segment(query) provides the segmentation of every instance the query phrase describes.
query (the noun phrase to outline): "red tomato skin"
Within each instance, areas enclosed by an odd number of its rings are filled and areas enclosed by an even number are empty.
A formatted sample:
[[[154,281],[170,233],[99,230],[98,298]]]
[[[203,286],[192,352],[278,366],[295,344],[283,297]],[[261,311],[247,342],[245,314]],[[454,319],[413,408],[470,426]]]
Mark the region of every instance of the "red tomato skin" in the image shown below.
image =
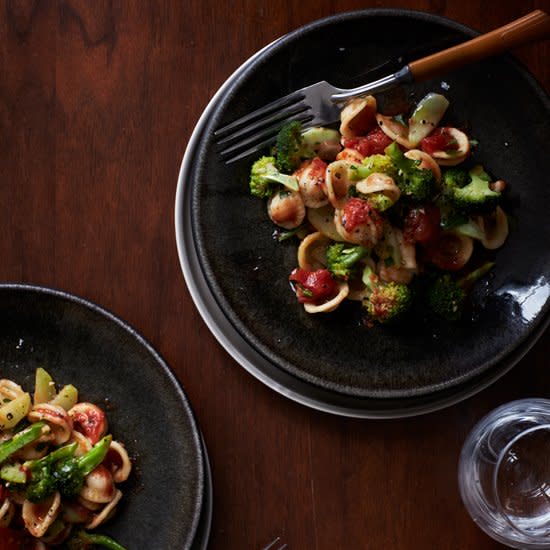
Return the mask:
[[[80,432],[90,440],[92,444],[96,444],[100,440],[103,435],[105,424],[105,414],[98,406],[91,405],[86,408],[86,412],[78,411],[74,412],[73,417],[74,426],[75,430]]]
[[[448,127],[438,127],[430,135],[422,139],[421,144],[421,149],[426,153],[431,155],[436,152],[458,150],[458,145],[455,139],[448,133],[449,129]]]
[[[425,250],[429,261],[441,269],[447,271],[459,271],[465,264],[459,256],[460,244],[459,238],[451,233],[442,233],[438,239],[429,243]]]
[[[347,232],[352,232],[357,226],[366,224],[368,223],[379,224],[383,223],[380,215],[367,201],[357,198],[351,198],[344,207],[342,218],[346,223],[342,222]]]
[[[354,149],[356,150],[364,156],[369,156],[375,154],[383,154],[386,147],[390,145],[392,141],[378,126],[372,130],[364,137],[352,138],[344,140],[344,147]]]
[[[309,271],[299,268],[295,268],[292,272],[288,279],[294,284],[295,291],[299,302],[304,303],[319,304],[335,295],[336,291],[336,283],[327,269],[321,269],[314,271]]]
[[[427,243],[438,238],[441,231],[440,225],[441,217],[439,209],[434,205],[429,204],[418,208],[414,208],[410,210],[405,218],[403,232],[405,240],[412,243],[414,242]]]

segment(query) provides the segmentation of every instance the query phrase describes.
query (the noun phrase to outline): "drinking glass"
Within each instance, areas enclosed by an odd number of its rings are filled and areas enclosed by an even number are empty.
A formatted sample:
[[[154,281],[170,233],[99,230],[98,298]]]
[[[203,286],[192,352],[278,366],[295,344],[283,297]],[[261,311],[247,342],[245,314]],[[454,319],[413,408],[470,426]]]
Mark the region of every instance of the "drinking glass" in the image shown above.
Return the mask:
[[[466,439],[460,456],[458,476],[460,493],[465,506],[474,521],[491,537],[514,548],[525,549],[550,549],[550,400],[533,398],[520,400],[503,405],[487,415],[475,426]]]

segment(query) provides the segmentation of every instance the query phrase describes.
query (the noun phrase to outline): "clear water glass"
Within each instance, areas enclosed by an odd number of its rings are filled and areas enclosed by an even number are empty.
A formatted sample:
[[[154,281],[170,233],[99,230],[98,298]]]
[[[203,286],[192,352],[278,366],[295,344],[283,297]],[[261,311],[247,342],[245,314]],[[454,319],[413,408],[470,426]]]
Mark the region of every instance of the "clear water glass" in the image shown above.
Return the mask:
[[[458,478],[461,497],[470,515],[480,528],[497,541],[518,549],[550,549],[550,400],[533,398],[511,402],[496,409],[483,418],[468,435],[460,456]]]

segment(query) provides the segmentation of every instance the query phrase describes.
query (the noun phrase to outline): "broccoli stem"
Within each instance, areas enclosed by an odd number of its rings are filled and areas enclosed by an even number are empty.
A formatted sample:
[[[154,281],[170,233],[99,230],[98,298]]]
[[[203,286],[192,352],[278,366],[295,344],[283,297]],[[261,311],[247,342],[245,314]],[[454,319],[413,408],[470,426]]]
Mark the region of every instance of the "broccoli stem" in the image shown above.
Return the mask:
[[[84,546],[77,546],[77,544],[86,545],[95,545],[110,549],[111,550],[125,550],[127,549],[108,536],[97,534],[92,534],[85,531],[79,531],[71,540],[74,546],[69,546],[70,548],[74,547],[78,548]]]
[[[22,448],[39,438],[42,434],[42,429],[46,426],[46,422],[38,422],[13,436],[13,438],[1,444],[0,445],[0,464],[3,462],[13,454]]]
[[[84,476],[88,475],[92,471],[103,461],[107,453],[113,436],[109,435],[102,439],[89,451],[81,457],[77,459],[77,466]]]
[[[73,456],[78,446],[76,442],[60,448],[53,451],[44,457],[40,459],[32,461],[26,462],[25,466],[29,468],[31,471],[40,469],[50,465],[56,462]]]
[[[25,484],[27,480],[27,476],[24,470],[22,470],[20,464],[8,464],[0,468],[0,479],[10,483],[19,484]]]

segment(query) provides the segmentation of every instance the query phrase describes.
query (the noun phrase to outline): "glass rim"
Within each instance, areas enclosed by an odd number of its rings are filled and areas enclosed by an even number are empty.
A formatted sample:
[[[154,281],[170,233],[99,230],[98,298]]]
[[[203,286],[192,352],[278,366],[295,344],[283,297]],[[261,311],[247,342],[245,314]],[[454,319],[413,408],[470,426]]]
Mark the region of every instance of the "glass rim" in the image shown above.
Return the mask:
[[[542,430],[546,430],[550,431],[550,421],[548,423],[532,426],[517,434],[509,441],[499,453],[492,476],[492,488],[495,501],[495,505],[499,512],[508,524],[517,532],[523,536],[528,537],[531,542],[544,542],[550,545],[550,520],[548,523],[548,534],[542,537],[534,535],[518,526],[509,516],[504,507],[501,501],[499,492],[497,488],[498,477],[501,470],[502,462],[504,458],[513,445],[515,445],[518,441],[534,432]]]

